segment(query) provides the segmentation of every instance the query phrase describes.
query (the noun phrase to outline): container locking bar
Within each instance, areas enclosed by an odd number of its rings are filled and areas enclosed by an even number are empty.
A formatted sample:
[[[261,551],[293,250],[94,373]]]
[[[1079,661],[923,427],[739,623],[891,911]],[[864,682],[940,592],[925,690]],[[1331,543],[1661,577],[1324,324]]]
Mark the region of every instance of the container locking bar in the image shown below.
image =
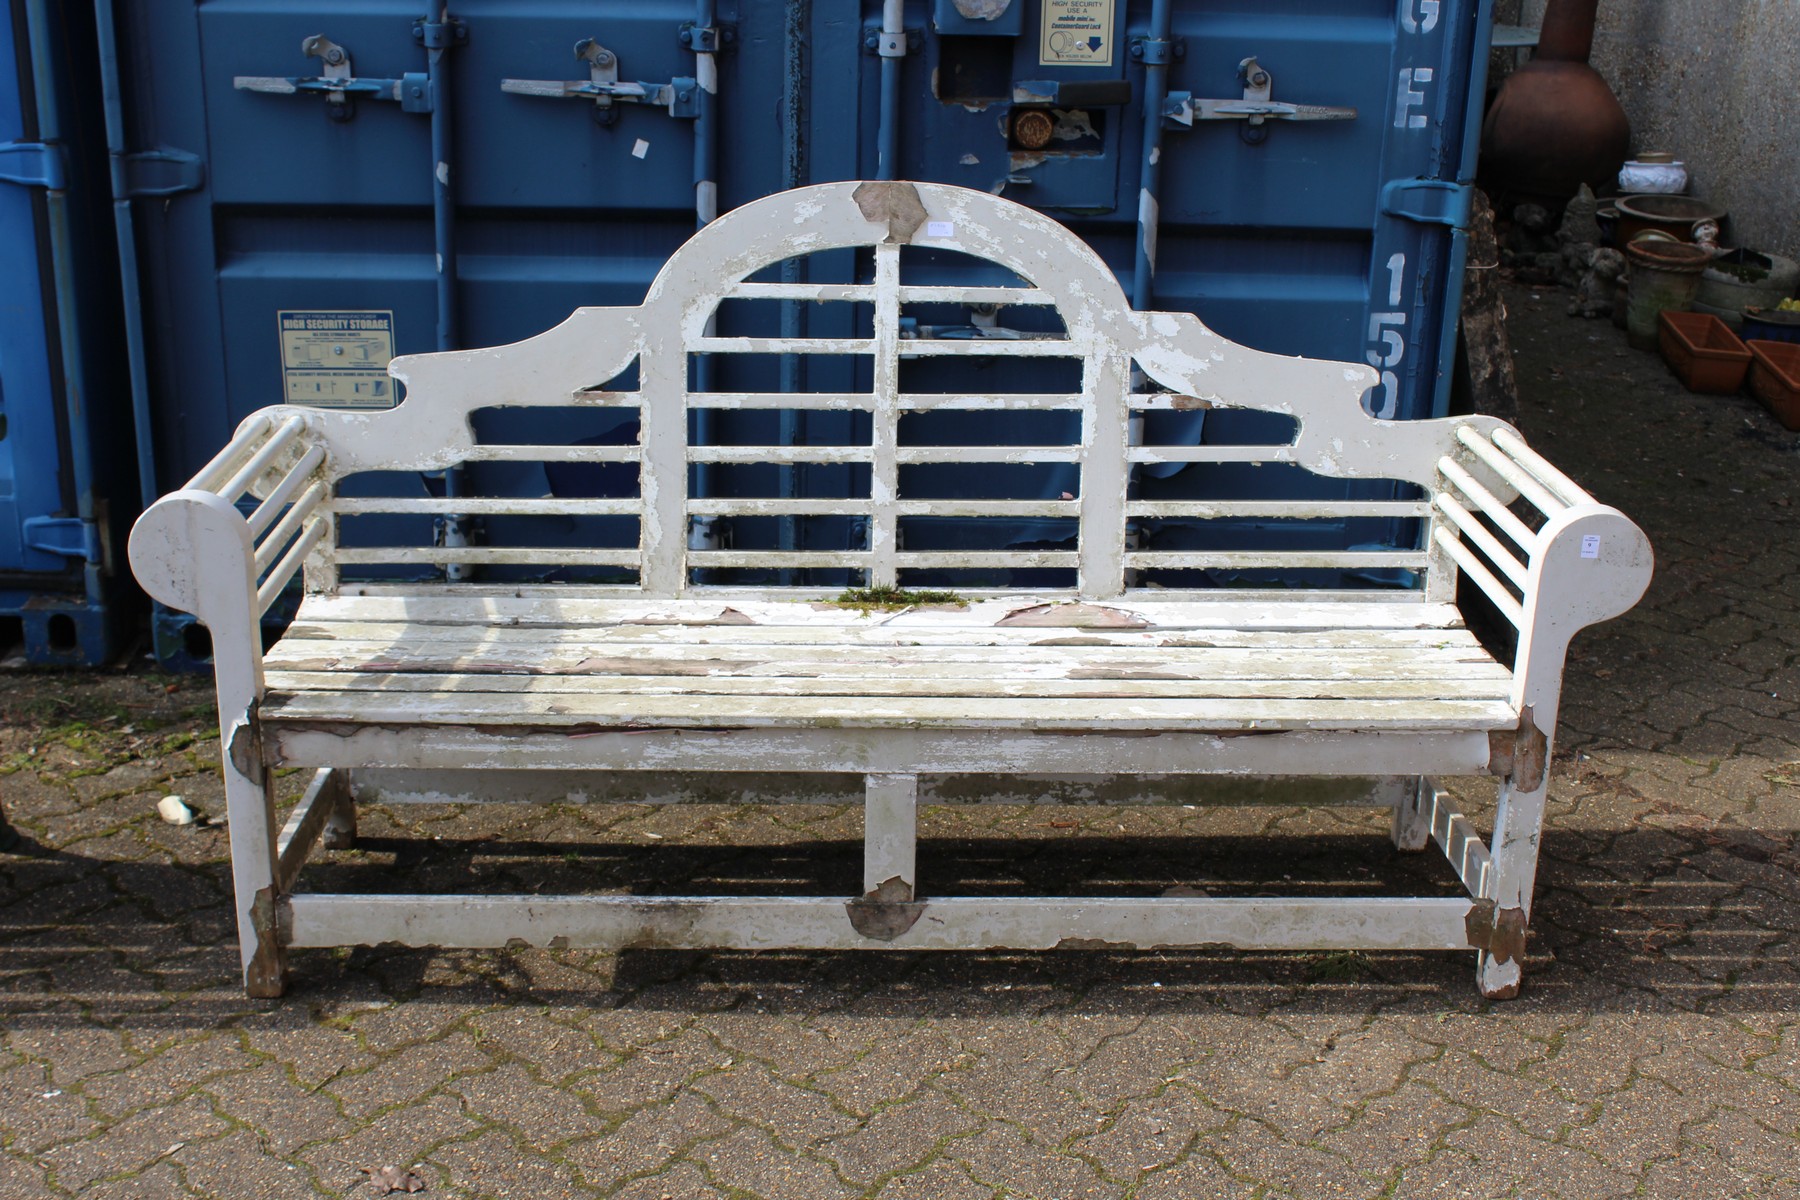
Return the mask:
[[[611,125],[617,118],[616,103],[633,103],[666,108],[673,117],[691,119],[699,116],[698,82],[693,78],[679,77],[667,83],[620,82],[618,56],[590,37],[577,43],[574,51],[576,58],[589,64],[589,80],[581,81],[502,79],[501,91],[514,94],[555,98],[592,98],[595,104],[594,117],[600,124]]]
[[[431,113],[435,105],[435,93],[428,74],[420,72],[407,73],[398,79],[356,77],[348,50],[323,35],[312,35],[302,41],[302,52],[307,56],[321,59],[323,74],[313,77],[280,77],[236,76],[233,81],[235,89],[272,94],[322,94],[326,98],[328,114],[333,121],[349,121],[354,115],[354,96],[401,103],[404,112]],[[458,21],[453,27],[462,30]]]
[[[1266,122],[1272,120],[1305,121],[1352,120],[1359,116],[1356,108],[1286,103],[1272,100],[1272,74],[1252,55],[1239,63],[1239,76],[1244,84],[1243,95],[1237,99],[1198,99],[1187,92],[1169,92],[1165,98],[1163,112],[1166,126],[1191,129],[1195,121],[1218,120],[1239,120],[1245,123],[1239,132],[1248,143],[1258,144],[1268,136]]]

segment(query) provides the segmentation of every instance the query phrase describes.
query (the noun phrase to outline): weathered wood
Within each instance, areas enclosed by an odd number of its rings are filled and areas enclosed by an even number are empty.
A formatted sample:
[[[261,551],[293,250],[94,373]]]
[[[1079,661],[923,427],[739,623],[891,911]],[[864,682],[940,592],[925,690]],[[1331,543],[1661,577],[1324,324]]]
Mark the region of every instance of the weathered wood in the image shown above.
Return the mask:
[[[1047,707],[1041,698],[818,696],[708,694],[620,696],[573,693],[548,696],[538,694],[357,692],[270,693],[261,708],[265,727],[292,722],[352,722],[409,727],[428,725],[651,728],[711,725],[757,729],[807,728],[822,725],[859,729],[936,729],[1070,731],[1283,731],[1288,730],[1487,731],[1517,720],[1507,699],[1180,699],[1138,697],[1121,700],[1066,697]]]
[[[436,771],[363,768],[347,772],[354,795],[364,803],[474,804],[479,803],[546,804],[859,804],[865,800],[867,776],[853,774],[683,771],[561,771],[522,769]],[[1236,777],[1216,775],[1055,775],[1013,773],[918,777],[919,805],[1201,806],[1332,806],[1390,808],[1417,792],[1416,779],[1335,777]]]
[[[1376,378],[1368,366],[1287,358],[1230,344],[1187,313],[1133,312],[1100,256],[1042,213],[959,187],[886,182],[826,184],[753,202],[707,225],[663,267],[640,306],[580,309],[555,329],[512,346],[403,357],[390,367],[408,401],[387,413],[277,407],[252,416],[192,483],[151,507],[131,536],[133,568],[153,597],[205,620],[214,636],[241,957],[252,994],[279,992],[286,946],[388,941],[444,945],[944,947],[1185,946],[1478,948],[1478,986],[1491,997],[1517,990],[1564,658],[1575,631],[1628,609],[1647,583],[1651,555],[1642,534],[1488,416],[1397,422],[1368,417],[1359,402]],[[287,896],[310,848],[354,836],[354,797],[400,801],[863,802],[866,820],[864,896],[840,898]],[[1441,844],[1471,898],[942,899],[917,895],[918,803],[1096,803],[1276,801],[1271,776],[1300,777],[1286,801],[1393,807],[1396,845]],[[635,496],[342,497],[339,484],[364,471],[431,471],[480,462],[636,464]],[[369,515],[636,519],[635,545],[340,545],[339,520]],[[1076,585],[1036,593],[970,588],[966,603],[859,609],[809,587],[716,585],[723,571],[860,570],[870,585],[903,584],[913,571],[1065,569]],[[1399,486],[1394,500],[1131,500],[1142,465],[1266,464]],[[1419,545],[1366,550],[1241,545],[1134,548],[1143,520],[1341,522],[1416,520]],[[689,359],[732,354],[863,356],[868,392],[695,392]],[[856,411],[867,445],[689,445],[690,409]],[[637,445],[473,444],[471,415],[485,408],[601,409],[640,420]],[[690,495],[690,473],[743,464],[866,464],[869,492],[850,499]],[[1079,494],[952,501],[904,494],[912,466],[1061,464]],[[913,412],[1072,414],[1080,435],[1055,445],[923,445],[901,422]],[[1237,406],[1291,416],[1293,440],[1262,445],[1143,445],[1137,414]],[[1066,358],[1081,380],[1062,393],[1013,393],[1002,370],[966,392],[903,392],[902,361]],[[720,301],[871,305],[866,337],[720,336]],[[1051,305],[1066,333],[965,338],[902,335],[904,306]],[[901,546],[902,518],[1052,520],[1074,535],[1055,545],[948,550]],[[759,548],[690,535],[690,523],[815,515],[862,521],[867,547]],[[922,285],[901,277],[903,244],[973,254],[1024,282],[1018,287]],[[792,256],[853,249],[874,266],[867,283],[755,283],[749,278]],[[1505,772],[1491,849],[1426,777]],[[1484,589],[1519,632],[1514,661],[1496,661],[1469,632],[1453,599],[1460,574]],[[1289,579],[1400,570],[1419,587],[1204,588],[1255,570]],[[630,585],[463,580],[462,567],[635,569]],[[307,592],[289,634],[264,654],[255,617],[302,568]],[[318,771],[279,839],[274,835],[269,766]],[[344,582],[339,570],[368,565],[455,566],[442,581]],[[1151,588],[1163,570],[1190,570],[1193,589]],[[605,387],[635,363],[638,391]]]
[[[923,918],[891,940],[867,939],[851,925],[844,899],[794,897],[480,896],[302,895],[291,897],[286,920],[288,943],[298,948],[381,943],[468,948],[501,947],[517,944],[596,949],[715,947],[734,950],[887,948],[900,950],[1059,949],[1127,951],[1162,949],[1340,950],[1375,946],[1403,950],[1469,949],[1467,919],[1475,905],[1467,898],[1168,898],[1164,899],[948,898],[925,900]]]
[[[318,843],[330,820],[343,805],[348,795],[347,780],[348,772],[340,769],[321,768],[317,771],[277,838],[276,892],[289,893],[313,846]]]

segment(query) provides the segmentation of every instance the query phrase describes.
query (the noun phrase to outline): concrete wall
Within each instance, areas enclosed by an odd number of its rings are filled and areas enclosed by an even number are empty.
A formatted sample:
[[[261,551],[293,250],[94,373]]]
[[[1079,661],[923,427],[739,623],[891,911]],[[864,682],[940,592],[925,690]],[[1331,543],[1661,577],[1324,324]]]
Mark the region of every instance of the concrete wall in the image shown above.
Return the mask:
[[[1632,124],[1634,150],[1668,150],[1688,164],[1691,192],[1728,208],[1732,242],[1800,258],[1800,0],[1601,0],[1592,63],[1614,88]],[[1495,20],[1535,26],[1541,22],[1545,0],[1498,0]]]

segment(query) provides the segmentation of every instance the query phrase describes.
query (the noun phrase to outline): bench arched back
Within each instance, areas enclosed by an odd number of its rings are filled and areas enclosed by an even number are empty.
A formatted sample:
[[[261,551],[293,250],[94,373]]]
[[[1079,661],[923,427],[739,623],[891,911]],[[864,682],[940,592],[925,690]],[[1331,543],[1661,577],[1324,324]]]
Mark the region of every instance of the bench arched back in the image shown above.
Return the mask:
[[[396,358],[390,372],[407,387],[407,403],[381,414],[308,414],[332,422],[330,475],[394,469],[399,446],[413,467],[450,466],[470,449],[469,414],[478,408],[618,404],[639,410],[640,445],[606,448],[613,460],[638,463],[640,546],[632,559],[644,591],[665,596],[689,591],[695,569],[841,566],[862,571],[870,585],[895,583],[908,569],[1056,567],[1076,570],[1080,594],[1105,598],[1125,590],[1132,567],[1207,567],[1210,558],[1133,555],[1127,548],[1128,484],[1136,464],[1219,461],[1212,447],[1128,445],[1133,412],[1185,407],[1246,406],[1289,414],[1300,427],[1293,443],[1256,448],[1258,462],[1291,463],[1321,475],[1398,480],[1433,487],[1441,455],[1461,457],[1450,421],[1386,422],[1367,416],[1360,399],[1377,381],[1369,366],[1270,355],[1230,343],[1186,313],[1134,312],[1106,262],[1063,225],[1029,208],[982,192],[942,184],[843,182],[799,189],[746,203],[696,233],[660,270],[639,307],[581,309],[550,331],[511,346]],[[767,462],[867,462],[873,481],[866,500],[844,501],[838,511],[868,519],[867,547],[825,554],[689,550],[689,524],[698,514],[732,512],[716,500],[688,495],[692,463],[745,461],[760,448]],[[940,512],[899,494],[900,469],[910,463],[1076,463],[1080,495],[1012,504],[1008,516],[1077,518],[1077,549],[911,555],[898,545],[898,522],[905,513]],[[689,446],[688,412],[695,407],[842,407],[871,413],[873,443],[865,448]],[[707,394],[689,380],[689,356],[732,354],[861,354],[874,363],[871,388],[841,395]],[[981,457],[977,448],[902,446],[899,417],[928,405],[953,408],[1043,407],[1079,411],[1081,436],[1070,446],[1008,447]],[[914,396],[901,391],[900,360],[961,355],[1052,356],[1081,360],[1080,390],[1051,396]],[[709,325],[721,301],[744,297],[851,300],[873,304],[874,322],[868,338],[717,337]],[[922,303],[1053,305],[1067,332],[1059,337],[1007,342],[901,336],[901,306]],[[1028,287],[926,287],[901,278],[901,248],[906,246],[958,251],[1002,266]],[[871,283],[775,285],[751,277],[786,258],[865,247],[875,261]],[[1293,562],[1296,569],[1425,566],[1423,552],[1373,559]],[[637,363],[638,391],[608,392],[601,386]],[[1134,396],[1130,387],[1134,362],[1155,386]],[[513,458],[529,457],[530,447],[510,447]],[[957,514],[980,515],[966,502]]]

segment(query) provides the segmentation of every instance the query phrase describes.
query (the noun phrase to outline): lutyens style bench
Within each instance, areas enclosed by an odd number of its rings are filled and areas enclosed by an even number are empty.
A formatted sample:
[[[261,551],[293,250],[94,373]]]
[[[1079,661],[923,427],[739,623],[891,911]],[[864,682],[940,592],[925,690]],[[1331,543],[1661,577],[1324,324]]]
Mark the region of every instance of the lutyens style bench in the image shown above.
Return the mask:
[[[709,224],[667,261],[638,307],[583,308],[552,330],[510,346],[395,359],[405,400],[387,412],[271,407],[249,417],[213,463],[142,516],[129,543],[134,571],[152,596],[205,622],[214,653],[242,964],[251,995],[279,995],[290,948],[348,945],[795,948],[1189,947],[1474,949],[1481,992],[1503,998],[1518,988],[1566,649],[1578,629],[1628,610],[1648,585],[1652,552],[1639,530],[1486,416],[1384,422],[1364,412],[1378,373],[1365,365],[1284,357],[1233,345],[1187,313],[1133,311],[1102,258],[1058,223],[1017,203],[950,186],[888,182],[820,185],[757,200]],[[1392,807],[1399,846],[1441,845],[1467,895],[935,896],[917,887],[915,817],[920,803],[1189,801],[1203,776],[1357,778],[1350,800]],[[724,802],[847,801],[865,805],[865,870],[858,896],[322,894],[296,888],[309,852],[351,843],[357,803],[623,800]],[[1432,778],[1485,773],[1501,779],[1492,840],[1485,844]],[[1471,632],[1458,605],[1458,579],[1516,632],[1516,652],[1495,653]],[[265,650],[259,619],[303,571],[303,597],[287,634]],[[314,772],[284,826],[274,808],[272,775],[283,766]],[[1261,410],[1290,434],[1260,441],[1230,435],[1231,410]],[[806,358],[812,374],[764,370],[783,356]],[[808,308],[807,336],[769,316]]]

